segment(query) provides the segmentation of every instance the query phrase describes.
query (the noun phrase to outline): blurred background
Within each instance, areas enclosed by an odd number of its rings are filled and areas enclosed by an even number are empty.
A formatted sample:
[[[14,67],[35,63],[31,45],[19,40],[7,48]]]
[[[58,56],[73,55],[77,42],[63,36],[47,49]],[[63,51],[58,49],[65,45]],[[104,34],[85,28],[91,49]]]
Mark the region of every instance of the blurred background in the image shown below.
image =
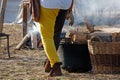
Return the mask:
[[[75,22],[74,25],[83,25],[84,23],[84,18],[86,18],[92,23],[90,24],[97,25],[108,25],[110,26],[115,25],[119,25],[120,23],[120,9],[119,4],[120,6],[120,1],[118,0],[108,0],[110,1],[106,0],[75,0],[75,4],[73,10],[73,14],[75,18]],[[7,7],[5,17],[5,23],[11,23],[15,22],[16,18],[18,18],[18,16],[20,13],[20,9],[22,0],[8,0],[7,5]]]

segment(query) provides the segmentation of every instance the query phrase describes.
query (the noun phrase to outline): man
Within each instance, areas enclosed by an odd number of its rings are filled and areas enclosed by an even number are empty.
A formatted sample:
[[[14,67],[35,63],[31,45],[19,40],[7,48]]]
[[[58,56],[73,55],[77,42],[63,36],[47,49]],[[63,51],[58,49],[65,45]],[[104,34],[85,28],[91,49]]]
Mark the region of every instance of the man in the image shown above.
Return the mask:
[[[62,74],[60,66],[63,63],[61,63],[57,53],[57,51],[60,41],[60,35],[67,15],[67,19],[71,17],[67,14],[71,14],[74,0],[40,0],[41,7],[40,8],[40,18],[39,22],[40,26],[40,32],[41,38],[43,45],[47,58],[44,65],[45,69],[45,72],[49,72],[49,76],[61,76]],[[71,21],[70,24],[71,26],[73,23],[73,21]]]
[[[41,10],[40,14],[40,18],[39,22],[40,26],[40,32],[43,45],[44,49],[48,59],[45,64],[45,71],[48,72],[49,72],[49,76],[58,76],[62,75],[62,73],[60,67],[61,63],[57,53],[58,45],[59,47],[60,37],[61,31],[63,27],[66,16],[66,15],[71,13],[72,11],[73,2],[75,1],[72,0],[41,0],[40,3],[41,3],[41,7],[40,10]],[[71,25],[74,23],[70,23]]]

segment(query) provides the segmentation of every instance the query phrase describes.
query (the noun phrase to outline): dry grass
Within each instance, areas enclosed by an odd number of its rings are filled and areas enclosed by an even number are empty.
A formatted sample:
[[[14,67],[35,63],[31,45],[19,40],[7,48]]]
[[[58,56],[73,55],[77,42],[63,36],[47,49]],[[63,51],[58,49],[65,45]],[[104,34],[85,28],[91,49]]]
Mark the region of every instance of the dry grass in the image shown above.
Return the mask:
[[[63,74],[63,76],[57,77],[47,77],[48,73],[45,73],[44,71],[43,64],[46,57],[44,53],[44,50],[33,50],[27,49],[15,50],[16,45],[19,43],[22,38],[22,27],[18,25],[5,25],[4,28],[3,32],[11,34],[10,35],[10,47],[11,59],[8,59],[7,57],[6,50],[2,49],[4,53],[0,53],[0,80],[120,80],[120,78],[119,74],[94,74],[89,72],[85,73],[70,73],[66,71],[62,70]],[[5,41],[2,41],[2,44],[5,48],[6,43]]]

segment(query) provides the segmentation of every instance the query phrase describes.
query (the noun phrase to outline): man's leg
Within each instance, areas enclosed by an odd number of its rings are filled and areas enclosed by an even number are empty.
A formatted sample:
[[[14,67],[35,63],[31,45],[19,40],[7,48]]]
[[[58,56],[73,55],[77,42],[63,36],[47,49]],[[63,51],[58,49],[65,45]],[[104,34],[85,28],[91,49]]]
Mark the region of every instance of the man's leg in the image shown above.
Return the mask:
[[[41,12],[40,16],[41,14],[40,19],[40,29],[41,37],[45,53],[46,53],[47,57],[50,61],[50,63],[51,67],[49,76],[58,76],[62,75],[61,71],[60,66],[61,65],[60,60],[57,53],[54,42],[54,29],[56,18],[59,12],[59,10],[57,9],[49,9],[41,7]]]
[[[60,41],[60,37],[61,33],[65,20],[67,14],[67,10],[60,10],[60,11],[56,19],[54,30],[55,30],[54,33],[54,41],[56,49],[57,50],[59,46]],[[44,66],[45,68],[45,72],[49,72],[51,68],[50,67],[50,62],[48,58],[45,60]]]
[[[55,29],[54,34],[54,41],[56,49],[57,50],[59,46],[60,41],[60,37],[61,33],[65,20],[67,14],[67,10],[60,10],[60,11],[57,17],[55,24],[55,28],[54,31]]]

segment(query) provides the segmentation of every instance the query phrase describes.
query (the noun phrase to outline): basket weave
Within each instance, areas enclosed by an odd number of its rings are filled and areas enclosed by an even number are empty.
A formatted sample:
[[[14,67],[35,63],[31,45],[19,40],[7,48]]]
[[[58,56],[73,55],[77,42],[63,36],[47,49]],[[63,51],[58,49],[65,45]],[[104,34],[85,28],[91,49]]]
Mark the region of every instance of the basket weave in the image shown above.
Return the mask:
[[[90,54],[91,61],[93,69],[93,72],[96,73],[120,73],[120,42],[104,42],[94,41],[88,40],[88,47]]]

